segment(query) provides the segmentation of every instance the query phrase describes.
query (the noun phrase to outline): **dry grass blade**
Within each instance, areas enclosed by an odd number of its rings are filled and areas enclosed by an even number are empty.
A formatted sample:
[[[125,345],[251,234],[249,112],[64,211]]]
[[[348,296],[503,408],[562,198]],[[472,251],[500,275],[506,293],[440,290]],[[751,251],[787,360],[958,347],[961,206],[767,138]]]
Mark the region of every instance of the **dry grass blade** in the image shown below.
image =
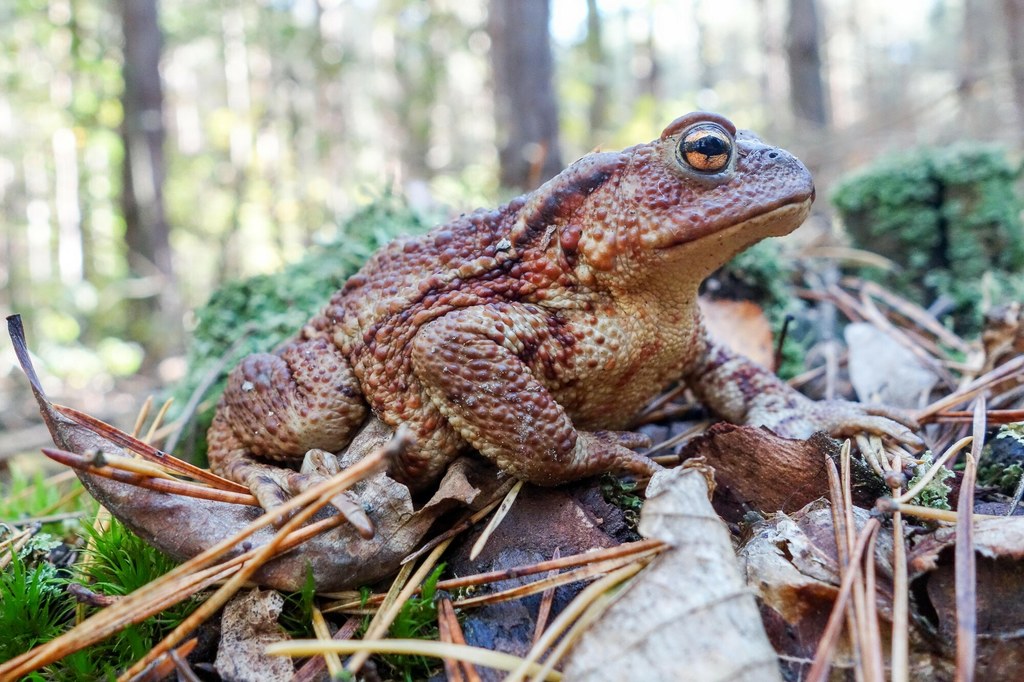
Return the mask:
[[[405,602],[414,595],[449,545],[452,540],[447,540],[434,548],[428,556],[393,600],[382,608],[372,620],[364,636],[365,639],[378,639],[384,636],[400,612]],[[371,652],[361,651],[352,656],[346,666],[346,670],[353,674],[358,672],[369,657]],[[402,568],[411,567],[411,563]]]
[[[121,447],[136,453],[148,460],[159,463],[176,472],[193,478],[218,488],[244,494],[249,492],[246,487],[179,459],[129,435],[118,429],[100,420],[72,408],[52,403],[53,409],[83,427],[88,429]]]
[[[1007,424],[1024,421],[1024,409],[997,409],[986,412],[986,422],[991,425],[996,424]],[[965,411],[945,411],[935,414],[933,421],[937,423],[954,423],[973,422],[973,412]]]
[[[58,637],[0,665],[0,681],[18,679],[28,673],[112,635],[126,627],[187,598],[203,587],[194,588],[205,576],[214,575],[210,582],[223,579],[235,571],[241,563],[252,558],[256,550],[252,550],[218,566],[208,567],[251,535],[314,500],[326,490],[332,490],[344,476],[351,484],[382,468],[391,456],[409,441],[397,434],[394,439],[338,476],[315,486],[288,501],[272,514],[263,514],[242,530],[118,601],[115,605],[98,612],[72,630]],[[287,549],[342,521],[341,517],[334,517],[303,528],[288,539]]]
[[[445,593],[438,593],[437,608],[438,641],[453,645],[452,622],[457,622],[451,603],[450,597]],[[450,657],[443,657],[442,661],[447,682],[466,682],[460,662]]]
[[[935,317],[915,303],[894,295],[874,282],[863,280],[857,280],[853,285],[872,297],[879,299],[889,306],[899,314],[931,333],[938,341],[949,346],[966,355],[971,352],[970,346],[961,338],[944,327]]]
[[[520,598],[545,591],[563,585],[590,579],[597,576],[602,575],[634,562],[638,562],[646,565],[653,556],[662,550],[658,549],[644,554],[591,563],[577,569],[497,592],[459,600],[455,604],[461,608],[466,608],[502,602]]]
[[[323,679],[323,673],[328,669],[325,660],[330,656],[337,658],[338,654],[333,652],[319,657],[311,657],[291,678],[290,682],[318,682]],[[360,618],[348,618],[330,639],[342,641],[350,639],[357,631],[361,622]],[[336,676],[330,679],[337,679]]]
[[[532,641],[534,645],[538,641],[547,625],[553,603],[555,593],[555,589],[549,589],[544,591],[538,609]],[[560,550],[556,548],[553,554],[553,559],[557,560],[560,556]],[[547,577],[553,577],[557,575],[557,571],[550,571]]]
[[[512,670],[523,660],[512,655],[472,646],[457,645],[434,641],[409,639],[389,639],[367,640],[355,640],[321,642],[317,640],[297,640],[286,642],[280,642],[269,645],[266,650],[269,655],[301,657],[319,655],[327,651],[331,651],[341,654],[362,654],[368,657],[374,653],[428,656],[438,658],[449,657],[500,670]],[[557,672],[550,672],[546,679],[555,682],[562,680],[561,674]],[[540,667],[535,664],[528,667],[528,672],[535,672]]]
[[[485,547],[487,542],[511,509],[524,483],[522,480],[517,480],[504,498],[486,527],[476,541],[471,549],[469,557],[471,561],[476,560]]]
[[[314,632],[318,640],[323,641],[329,641],[332,639],[328,625],[320,609],[314,606],[312,612],[312,623]],[[329,652],[323,655],[324,662],[331,679],[337,679],[343,672],[343,665],[337,653]]]
[[[892,557],[893,571],[893,612],[891,654],[890,653],[892,682],[907,682],[909,678],[909,582],[902,514],[896,512],[893,516],[893,553]],[[892,488],[892,492],[899,500],[899,488]]]
[[[150,426],[144,439],[144,442],[149,443],[153,443],[162,424],[166,416],[166,415],[173,403],[174,398],[168,398],[162,405],[156,416]]]
[[[960,682],[971,682],[974,678],[976,659],[977,627],[976,559],[974,550],[972,518],[977,465],[984,444],[985,416],[985,397],[980,395],[975,405],[975,414],[972,432],[974,439],[971,450],[967,457],[957,508],[958,514],[956,531],[955,564],[955,593],[957,626],[956,679]]]
[[[97,465],[92,457],[52,448],[43,448],[42,452],[51,459],[87,473],[152,490],[198,498],[254,506],[258,506],[258,501],[250,494],[244,494],[195,484],[171,477],[162,471],[156,473],[154,464],[145,461],[106,456],[103,460],[105,464]]]
[[[829,488],[830,510],[833,523],[834,538],[839,559],[840,577],[841,581],[849,571],[850,554],[853,548],[852,543],[853,536],[850,529],[852,518],[848,519],[849,508],[846,502],[848,496],[844,495],[843,483],[848,481],[850,450],[850,442],[847,438],[843,444],[840,454],[844,475],[841,481],[832,458],[825,456]],[[859,652],[861,644],[857,609],[847,609],[846,620],[853,650]],[[863,658],[857,655],[854,659],[854,668],[856,679],[863,680]]]
[[[466,646],[466,642],[450,597],[446,592],[438,592],[438,620],[440,640],[447,643]],[[472,663],[445,657],[444,662],[447,677],[450,682],[481,682],[481,678]]]
[[[860,654],[866,663],[864,667],[864,677],[867,682],[883,682],[885,678],[884,667],[882,659],[882,644],[878,621],[877,602],[877,592],[875,562],[875,547],[877,539],[877,532],[871,535],[863,557],[864,569],[863,590],[865,594],[865,605]]]
[[[861,563],[866,548],[880,528],[880,522],[872,517],[862,528],[855,547],[850,557],[850,570],[843,579],[826,627],[819,642],[811,669],[806,678],[807,682],[825,682],[828,678],[832,655],[840,633],[845,610],[853,589],[853,585],[859,580]]]
[[[594,601],[608,590],[627,580],[640,571],[644,564],[637,561],[619,569],[592,584],[585,589],[565,608],[531,650],[522,663],[505,678],[505,682],[521,682],[531,671],[540,669],[534,667],[546,651],[553,645],[555,641]]]
[[[916,484],[906,492],[892,499],[895,503],[900,503],[908,502],[921,493],[950,459],[957,455],[962,449],[972,442],[973,438],[970,435],[961,439],[949,447],[932,465]]]
[[[875,509],[880,512],[890,514],[897,512],[920,519],[950,523],[958,523],[959,515],[956,511],[943,510],[924,506],[899,503],[887,498],[879,498],[876,502]],[[994,518],[1004,518],[996,515],[972,513],[973,519]]]
[[[624,544],[602,550],[592,551],[544,561],[533,564],[443,580],[437,582],[436,589],[448,591],[547,572],[587,565],[623,557],[639,558],[666,550],[667,546],[663,541],[649,539]],[[373,605],[380,604],[385,595],[376,594],[363,601],[358,595],[346,600],[348,594],[340,596],[343,601],[328,608],[324,612],[345,611],[363,604]]]
[[[946,397],[936,401],[912,416],[921,424],[928,423],[935,420],[936,415],[947,411],[976,397],[993,385],[1006,380],[1024,371],[1024,355],[1013,359],[983,375]]]
[[[284,523],[280,529],[268,543],[254,552],[251,558],[232,577],[149,652],[119,678],[119,682],[125,682],[144,668],[147,664],[173,647],[227,602],[260,567],[278,553],[287,537],[313,517],[320,509],[329,504],[334,496],[346,490],[368,473],[382,467],[387,460],[384,454],[389,447],[385,446],[353,466],[310,489],[316,492],[316,496]],[[396,435],[395,440],[405,440]]]

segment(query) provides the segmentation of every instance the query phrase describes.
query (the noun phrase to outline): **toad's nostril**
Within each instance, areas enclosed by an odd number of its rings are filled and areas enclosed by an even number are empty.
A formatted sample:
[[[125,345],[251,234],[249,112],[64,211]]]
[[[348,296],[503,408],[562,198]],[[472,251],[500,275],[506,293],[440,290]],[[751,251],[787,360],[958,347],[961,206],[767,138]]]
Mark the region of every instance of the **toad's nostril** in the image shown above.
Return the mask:
[[[769,158],[773,159],[777,158],[779,154],[778,153],[777,151],[773,151],[768,154]]]

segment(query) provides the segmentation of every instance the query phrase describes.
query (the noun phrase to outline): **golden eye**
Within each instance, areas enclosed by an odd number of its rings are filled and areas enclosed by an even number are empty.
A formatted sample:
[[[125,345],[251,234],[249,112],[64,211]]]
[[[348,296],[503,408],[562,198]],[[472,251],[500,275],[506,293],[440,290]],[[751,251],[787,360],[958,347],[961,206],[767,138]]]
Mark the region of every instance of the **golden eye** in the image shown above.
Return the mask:
[[[678,152],[681,161],[692,169],[702,173],[707,173],[711,174],[720,172],[728,166],[733,150],[733,140],[723,128],[713,123],[702,123],[693,126],[685,132],[680,141]]]

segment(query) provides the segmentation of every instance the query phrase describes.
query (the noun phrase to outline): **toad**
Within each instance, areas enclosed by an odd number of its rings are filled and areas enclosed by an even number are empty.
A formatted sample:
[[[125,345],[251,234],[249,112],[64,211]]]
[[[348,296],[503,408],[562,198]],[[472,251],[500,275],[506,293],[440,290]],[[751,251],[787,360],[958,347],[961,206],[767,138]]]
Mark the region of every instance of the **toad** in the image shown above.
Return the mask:
[[[790,233],[806,218],[815,195],[811,175],[796,157],[761,141],[720,115],[698,112],[679,117],[656,140],[617,152],[589,153],[535,191],[498,208],[466,214],[421,236],[396,240],[373,256],[296,336],[273,353],[251,355],[232,371],[208,436],[212,470],[249,487],[265,508],[272,508],[297,492],[293,467],[310,451],[342,451],[371,413],[390,426],[407,425],[416,443],[390,465],[389,475],[416,491],[432,484],[458,454],[471,447],[509,475],[540,485],[554,485],[606,472],[624,473],[646,480],[659,466],[634,450],[644,439],[623,431],[649,401],[673,382],[683,380],[714,413],[734,423],[764,425],[784,436],[805,438],[818,429],[839,436],[865,431],[915,443],[909,420],[887,410],[843,401],[814,402],[708,336],[696,302],[701,281],[737,253],[764,238]]]

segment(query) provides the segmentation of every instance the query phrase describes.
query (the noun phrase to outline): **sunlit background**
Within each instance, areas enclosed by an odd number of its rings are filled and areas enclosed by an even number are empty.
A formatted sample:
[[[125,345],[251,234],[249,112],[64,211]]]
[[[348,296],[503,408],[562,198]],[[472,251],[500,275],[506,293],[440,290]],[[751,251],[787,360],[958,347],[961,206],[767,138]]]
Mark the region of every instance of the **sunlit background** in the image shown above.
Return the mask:
[[[499,186],[498,127],[486,0],[224,0],[166,0],[157,6],[163,48],[159,55],[162,109],[141,109],[137,119],[143,131],[166,129],[162,167],[134,167],[135,194],[144,198],[161,189],[170,248],[167,262],[146,262],[147,247],[127,236],[124,203],[124,45],[130,31],[142,49],[160,46],[159,36],[125,20],[131,0],[11,0],[0,7],[0,310],[25,314],[49,371],[83,385],[177,353],[192,321],[190,311],[224,280],[271,271],[297,258],[311,242],[336,232],[347,216],[390,191],[401,193],[418,209],[459,211],[503,201],[517,191]],[[815,171],[821,198],[838,176],[880,155],[919,145],[970,139],[997,141],[1019,151],[1024,91],[1014,53],[1008,3],[952,0],[550,0],[550,28],[561,160],[564,164],[595,147],[615,148],[652,139],[674,117],[696,108],[713,109],[798,153]],[[818,119],[795,113],[792,77],[794,22],[809,10],[816,9],[823,113]],[[143,326],[138,319],[169,305],[174,314]],[[14,355],[0,350],[0,374],[11,374]]]

